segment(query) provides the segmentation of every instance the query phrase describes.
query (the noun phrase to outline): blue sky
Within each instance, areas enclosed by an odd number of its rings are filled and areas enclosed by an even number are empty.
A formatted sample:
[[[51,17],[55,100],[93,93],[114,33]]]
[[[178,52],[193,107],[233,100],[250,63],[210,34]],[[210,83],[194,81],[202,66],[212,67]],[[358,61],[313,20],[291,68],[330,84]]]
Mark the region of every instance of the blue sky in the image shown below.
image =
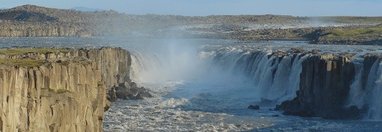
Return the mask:
[[[31,4],[51,7],[60,8],[65,8],[84,7],[98,9],[110,9],[131,14],[161,14],[184,15],[212,15],[227,14],[231,15],[248,14],[276,14],[302,16],[349,16],[382,16],[382,0],[1,0],[0,8],[8,8],[25,4]]]

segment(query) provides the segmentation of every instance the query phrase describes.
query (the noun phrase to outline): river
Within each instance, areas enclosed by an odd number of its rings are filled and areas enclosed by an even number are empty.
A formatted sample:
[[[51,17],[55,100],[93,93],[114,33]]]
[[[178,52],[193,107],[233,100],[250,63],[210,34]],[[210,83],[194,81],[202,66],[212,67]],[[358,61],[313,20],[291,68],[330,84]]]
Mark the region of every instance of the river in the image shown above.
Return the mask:
[[[303,41],[277,41],[245,42],[233,40],[215,39],[157,39],[135,38],[6,38],[0,38],[0,47],[93,47],[112,46],[125,48],[133,54],[133,60],[131,78],[139,84],[151,90],[155,94],[153,98],[142,100],[119,100],[113,103],[112,107],[106,112],[104,124],[104,131],[238,131],[378,131],[382,130],[382,122],[377,118],[367,118],[360,120],[329,120],[316,117],[300,117],[283,115],[281,111],[274,110],[276,104],[286,100],[294,98],[297,88],[300,69],[298,59],[290,59],[286,62],[281,61],[278,63],[292,63],[288,72],[276,73],[279,77],[278,81],[268,82],[267,75],[270,68],[267,63],[271,61],[266,58],[252,63],[257,63],[264,69],[253,72],[253,75],[262,75],[257,77],[249,78],[239,70],[246,69],[234,63],[241,62],[237,59],[246,53],[248,49],[263,50],[265,53],[280,50],[293,48],[318,49],[322,52],[355,52],[360,55],[372,52],[381,53],[382,47],[376,46],[353,46],[311,45]],[[259,111],[246,108],[252,104],[260,105]],[[220,52],[220,60],[212,59]],[[377,73],[374,78],[378,79],[381,75]],[[379,104],[378,100],[372,102]],[[225,49],[219,51],[215,49]]]

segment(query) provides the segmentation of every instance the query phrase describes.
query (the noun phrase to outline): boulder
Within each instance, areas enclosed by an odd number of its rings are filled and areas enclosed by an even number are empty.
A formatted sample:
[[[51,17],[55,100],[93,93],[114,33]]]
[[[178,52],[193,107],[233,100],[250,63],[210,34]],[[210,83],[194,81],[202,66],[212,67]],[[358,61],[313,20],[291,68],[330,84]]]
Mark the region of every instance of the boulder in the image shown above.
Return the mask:
[[[260,108],[260,106],[258,105],[250,105],[249,104],[248,109],[259,110]]]

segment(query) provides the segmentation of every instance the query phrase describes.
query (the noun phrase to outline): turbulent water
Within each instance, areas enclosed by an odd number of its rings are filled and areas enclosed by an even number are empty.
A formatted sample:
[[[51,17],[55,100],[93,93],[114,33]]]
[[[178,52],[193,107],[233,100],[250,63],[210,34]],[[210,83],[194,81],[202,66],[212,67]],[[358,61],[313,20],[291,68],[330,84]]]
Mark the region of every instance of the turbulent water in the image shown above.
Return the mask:
[[[258,101],[262,100],[266,100],[275,101],[274,103],[280,103],[283,101],[293,99],[297,90],[299,86],[301,69],[301,63],[306,57],[300,54],[296,54],[288,55],[280,59],[279,57],[275,56],[269,57],[270,53],[264,52],[256,52],[252,54],[248,51],[232,49],[232,47],[225,47],[225,48],[218,50],[212,58],[214,59],[214,63],[219,66],[226,69],[233,74],[243,74],[251,80],[254,85],[252,88],[257,90],[251,93],[258,95],[251,95],[259,98]]]
[[[359,108],[361,108],[365,107],[365,104],[368,108],[368,111],[366,115],[364,115],[364,119],[381,120],[382,118],[382,84],[382,64],[381,60],[377,60],[372,64],[370,69],[368,72],[369,74],[365,76],[365,67],[361,60],[361,62],[355,62],[356,66],[356,76],[355,80],[351,86],[349,105],[355,105]],[[366,82],[362,84],[362,80],[364,79],[367,78]]]
[[[112,46],[122,47],[130,51],[133,55],[132,71],[131,76],[135,82],[150,89],[154,92],[155,97],[146,100],[130,101],[119,100],[113,104],[110,110],[106,113],[104,125],[105,131],[258,131],[377,131],[382,130],[382,105],[381,101],[382,89],[382,65],[381,60],[376,61],[370,68],[366,83],[361,81],[364,76],[364,66],[362,58],[355,59],[353,63],[356,65],[356,74],[351,88],[348,105],[355,105],[360,108],[367,106],[369,109],[363,120],[326,120],[318,118],[305,118],[283,115],[278,111],[273,110],[275,105],[283,101],[293,99],[299,86],[299,81],[302,63],[308,56],[300,54],[289,54],[281,58],[274,56],[269,57],[270,54],[290,48],[303,48],[307,50],[319,49],[323,52],[348,52],[357,53],[356,57],[371,52],[381,53],[382,47],[375,46],[346,46],[310,45],[305,42],[281,41],[259,42],[243,42],[231,40],[215,39],[149,39],[139,38],[131,39],[107,38],[0,38],[0,47],[24,46],[45,47],[89,47]],[[260,104],[260,110],[246,109],[251,104]]]

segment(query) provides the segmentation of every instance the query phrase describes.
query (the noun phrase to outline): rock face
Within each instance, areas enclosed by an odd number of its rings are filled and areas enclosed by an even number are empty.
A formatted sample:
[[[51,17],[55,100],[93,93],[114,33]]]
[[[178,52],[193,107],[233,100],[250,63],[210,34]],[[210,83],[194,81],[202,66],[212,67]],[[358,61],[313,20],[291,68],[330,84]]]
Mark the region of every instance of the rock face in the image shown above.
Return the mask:
[[[131,83],[129,76],[131,63],[130,54],[125,50],[117,48],[103,48],[99,49],[31,49],[7,49],[8,53],[0,52],[0,131],[6,132],[13,131],[102,131],[103,112],[108,109],[109,105],[107,98],[107,93],[116,94],[114,88],[120,84]],[[31,62],[43,59],[43,63],[36,64]],[[11,61],[3,62],[8,59],[20,61]]]
[[[297,97],[290,101],[286,101],[281,104],[280,108],[287,114],[305,116],[317,116],[327,118],[358,118],[360,113],[356,107],[345,108],[345,106],[348,96],[350,89],[350,85],[352,84],[355,74],[355,68],[353,64],[348,57],[339,55],[328,54],[324,55],[314,55],[306,59],[302,64],[302,71],[300,77],[300,84],[299,89],[297,93]]]
[[[95,30],[90,30],[93,29],[89,26],[91,25],[82,24],[60,23],[61,22],[47,23],[41,23],[27,22],[23,23],[15,22],[4,22],[0,23],[0,36],[5,37],[42,37],[46,36],[51,37],[66,37],[73,36],[80,37],[93,36],[98,35]]]
[[[269,49],[264,52],[266,48],[254,46],[227,46],[210,52],[212,54],[214,63],[223,68],[225,71],[242,74],[251,79],[254,85],[253,88],[257,89],[256,95],[261,103],[264,99],[267,105],[273,105],[281,104],[276,107],[277,110],[282,110],[285,114],[312,117],[321,117],[331,119],[357,119],[361,118],[376,119],[382,119],[381,105],[380,100],[382,82],[380,81],[382,73],[381,53],[357,54],[354,52],[329,52],[312,49],[309,50],[296,48],[277,50],[271,50]]]

